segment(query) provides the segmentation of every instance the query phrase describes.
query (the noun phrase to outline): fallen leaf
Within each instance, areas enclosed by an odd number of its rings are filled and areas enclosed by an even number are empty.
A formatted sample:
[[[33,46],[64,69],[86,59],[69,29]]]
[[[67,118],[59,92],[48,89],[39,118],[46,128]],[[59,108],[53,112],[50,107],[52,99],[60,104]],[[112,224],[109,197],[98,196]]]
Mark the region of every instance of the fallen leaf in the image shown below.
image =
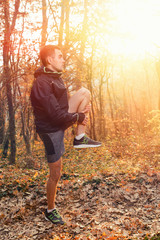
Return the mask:
[[[38,172],[36,172],[33,177],[34,178],[36,178],[38,176]]]

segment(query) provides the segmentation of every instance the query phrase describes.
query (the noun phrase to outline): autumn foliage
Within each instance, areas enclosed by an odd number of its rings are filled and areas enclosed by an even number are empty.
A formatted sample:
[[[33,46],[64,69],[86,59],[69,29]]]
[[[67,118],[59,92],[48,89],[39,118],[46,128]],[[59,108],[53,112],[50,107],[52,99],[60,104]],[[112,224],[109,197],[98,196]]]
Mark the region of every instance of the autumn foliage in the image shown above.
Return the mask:
[[[160,191],[159,187],[160,181],[160,173],[157,166],[158,161],[156,155],[158,151],[155,147],[146,142],[137,146],[128,146],[128,151],[124,151],[124,146],[126,139],[121,140],[122,147],[118,142],[109,140],[100,148],[96,149],[76,150],[71,147],[72,141],[65,140],[66,151],[63,160],[63,170],[60,182],[58,186],[56,205],[66,221],[65,227],[58,227],[48,223],[44,218],[43,212],[47,205],[45,193],[46,182],[48,175],[48,171],[44,153],[43,145],[38,141],[35,143],[33,151],[34,165],[31,169],[26,169],[26,164],[27,160],[22,148],[19,148],[19,152],[16,166],[8,166],[6,159],[1,161],[1,209],[2,211],[0,217],[3,223],[2,232],[3,240],[8,233],[7,239],[12,239],[12,235],[19,239],[94,239],[141,239],[145,240],[150,239],[158,240],[159,220],[160,206],[159,201]],[[127,143],[130,143],[128,138]],[[139,140],[135,139],[136,143]]]
[[[113,1],[68,0],[56,1],[50,0],[34,1],[20,0],[10,1],[2,0],[0,4],[1,15],[0,46],[0,64],[1,69],[0,78],[0,185],[1,208],[0,219],[2,225],[0,229],[2,239],[51,239],[55,240],[68,239],[97,240],[101,239],[116,240],[120,239],[131,240],[137,239],[148,240],[160,240],[160,145],[159,141],[160,137],[160,62],[158,52],[159,46],[155,44],[156,52],[144,52],[142,56],[116,53],[110,50],[115,36],[124,37],[122,33],[116,32],[112,24],[116,19]],[[30,91],[34,78],[34,72],[41,64],[38,57],[40,47],[46,44],[57,44],[61,46],[66,63],[63,77],[70,96],[83,85],[90,90],[92,98],[87,133],[90,137],[103,142],[102,147],[96,149],[76,150],[72,148],[73,133],[75,132],[75,125],[67,131],[65,137],[65,143],[66,151],[63,157],[63,170],[61,180],[59,184],[56,203],[66,222],[64,227],[54,226],[45,221],[43,212],[46,207],[46,183],[48,172],[43,146],[35,130],[34,119],[30,102]]]

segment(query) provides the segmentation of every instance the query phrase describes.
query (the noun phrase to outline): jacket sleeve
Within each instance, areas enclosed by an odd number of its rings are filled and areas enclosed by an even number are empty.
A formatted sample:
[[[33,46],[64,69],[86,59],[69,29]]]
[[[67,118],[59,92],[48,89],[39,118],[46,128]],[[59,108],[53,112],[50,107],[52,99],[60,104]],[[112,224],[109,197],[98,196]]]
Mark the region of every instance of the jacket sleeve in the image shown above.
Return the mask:
[[[64,125],[68,127],[75,123],[77,120],[77,114],[75,113],[69,113],[61,108],[59,105],[57,100],[56,97],[55,97],[51,87],[48,82],[39,80],[41,81],[36,81],[36,83],[33,89],[32,90],[35,98],[39,105],[43,108],[44,112],[48,115],[49,119],[53,122],[53,125]]]

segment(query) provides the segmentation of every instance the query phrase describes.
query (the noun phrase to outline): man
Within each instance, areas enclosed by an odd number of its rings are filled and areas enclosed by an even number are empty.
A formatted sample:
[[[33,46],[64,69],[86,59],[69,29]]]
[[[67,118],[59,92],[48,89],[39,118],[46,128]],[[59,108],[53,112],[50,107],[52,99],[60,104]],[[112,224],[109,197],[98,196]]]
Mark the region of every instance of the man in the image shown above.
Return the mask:
[[[73,95],[68,102],[67,93],[63,80],[61,78],[62,71],[64,67],[64,61],[62,53],[58,46],[50,45],[45,45],[40,52],[40,56],[43,66],[38,69],[35,73],[35,79],[31,91],[31,101],[33,108],[35,118],[36,130],[38,133],[44,144],[49,168],[49,178],[47,184],[47,193],[48,209],[46,209],[45,214],[46,219],[56,224],[65,224],[55,207],[56,187],[61,174],[61,170],[62,156],[64,152],[64,141],[63,141],[65,129],[77,122],[77,135],[74,139],[73,144],[75,148],[98,147],[102,144],[89,138],[85,135],[85,126],[88,120],[87,114],[90,109],[90,93],[86,88],[82,88]]]

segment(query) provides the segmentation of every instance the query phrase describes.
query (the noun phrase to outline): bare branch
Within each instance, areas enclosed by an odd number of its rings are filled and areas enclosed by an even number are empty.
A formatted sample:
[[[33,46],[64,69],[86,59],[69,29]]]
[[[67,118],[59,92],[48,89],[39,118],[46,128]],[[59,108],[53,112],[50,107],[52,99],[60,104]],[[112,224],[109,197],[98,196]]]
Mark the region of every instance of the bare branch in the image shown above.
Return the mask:
[[[19,10],[20,0],[15,0],[15,10],[13,16],[12,22],[10,30],[10,34],[11,34],[15,26],[16,21],[17,17],[17,15],[19,12]]]
[[[54,12],[54,11],[51,5],[50,0],[48,0],[49,6],[53,15],[54,20],[57,32],[59,31],[58,24],[56,20],[56,18]]]

